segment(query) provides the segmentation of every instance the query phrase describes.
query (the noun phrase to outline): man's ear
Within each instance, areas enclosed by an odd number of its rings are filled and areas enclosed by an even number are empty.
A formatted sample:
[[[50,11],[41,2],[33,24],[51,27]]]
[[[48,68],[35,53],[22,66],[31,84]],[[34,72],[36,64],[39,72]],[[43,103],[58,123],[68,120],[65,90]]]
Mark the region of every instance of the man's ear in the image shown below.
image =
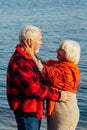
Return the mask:
[[[31,48],[32,44],[32,39],[27,39],[27,43]]]

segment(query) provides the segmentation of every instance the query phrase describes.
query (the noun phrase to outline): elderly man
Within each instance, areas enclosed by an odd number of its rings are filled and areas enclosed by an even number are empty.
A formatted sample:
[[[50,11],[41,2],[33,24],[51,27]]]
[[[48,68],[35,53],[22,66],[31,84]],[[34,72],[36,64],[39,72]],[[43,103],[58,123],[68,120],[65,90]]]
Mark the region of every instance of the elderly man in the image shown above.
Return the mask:
[[[68,94],[62,91],[63,92],[59,92],[55,90],[54,90],[48,86],[47,85],[41,75],[31,57],[27,55],[26,51],[25,50],[25,40],[28,46],[33,46],[34,52],[36,53],[39,49],[41,45],[42,37],[40,29],[38,27],[30,25],[31,26],[26,26],[21,32],[19,36],[19,38],[20,44],[17,45],[14,53],[11,57],[8,65],[7,74],[7,97],[10,108],[12,109],[15,115],[16,120],[17,124],[18,130],[39,130],[40,128],[40,123],[41,119],[43,116],[43,100],[46,99],[50,99],[54,101],[66,101],[70,98]]]

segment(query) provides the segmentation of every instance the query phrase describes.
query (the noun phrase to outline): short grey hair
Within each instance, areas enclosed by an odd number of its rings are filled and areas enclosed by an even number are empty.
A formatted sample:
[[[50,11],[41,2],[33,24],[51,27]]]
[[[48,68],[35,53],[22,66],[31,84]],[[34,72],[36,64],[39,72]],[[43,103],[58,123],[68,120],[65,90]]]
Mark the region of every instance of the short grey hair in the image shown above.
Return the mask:
[[[65,51],[65,55],[64,58],[68,61],[76,63],[74,64],[78,64],[78,63],[80,59],[80,51],[81,51],[79,43],[75,41],[71,40],[64,40],[64,41],[60,43],[59,48],[61,47],[61,49]]]
[[[41,34],[41,32],[40,28],[37,27],[32,25],[28,25],[24,27],[21,31],[19,35],[19,40],[21,44],[22,42],[22,40],[32,39],[36,38],[39,34],[40,32]]]

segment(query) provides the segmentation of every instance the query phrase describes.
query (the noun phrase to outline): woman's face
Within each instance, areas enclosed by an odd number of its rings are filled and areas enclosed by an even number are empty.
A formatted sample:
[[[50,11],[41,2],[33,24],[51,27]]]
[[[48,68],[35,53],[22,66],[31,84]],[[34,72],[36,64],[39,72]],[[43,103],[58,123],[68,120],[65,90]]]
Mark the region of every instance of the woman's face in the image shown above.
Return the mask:
[[[59,47],[56,52],[57,52],[57,59],[62,60],[66,59],[65,58],[65,51],[60,47]]]

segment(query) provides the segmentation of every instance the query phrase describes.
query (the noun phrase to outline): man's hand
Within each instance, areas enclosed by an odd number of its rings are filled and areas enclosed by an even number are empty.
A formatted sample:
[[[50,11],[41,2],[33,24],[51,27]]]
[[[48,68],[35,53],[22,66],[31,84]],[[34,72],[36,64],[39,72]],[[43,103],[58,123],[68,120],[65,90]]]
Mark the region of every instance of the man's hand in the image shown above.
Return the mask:
[[[72,98],[71,94],[67,91],[60,91],[61,95],[59,101],[62,102],[69,102]]]

